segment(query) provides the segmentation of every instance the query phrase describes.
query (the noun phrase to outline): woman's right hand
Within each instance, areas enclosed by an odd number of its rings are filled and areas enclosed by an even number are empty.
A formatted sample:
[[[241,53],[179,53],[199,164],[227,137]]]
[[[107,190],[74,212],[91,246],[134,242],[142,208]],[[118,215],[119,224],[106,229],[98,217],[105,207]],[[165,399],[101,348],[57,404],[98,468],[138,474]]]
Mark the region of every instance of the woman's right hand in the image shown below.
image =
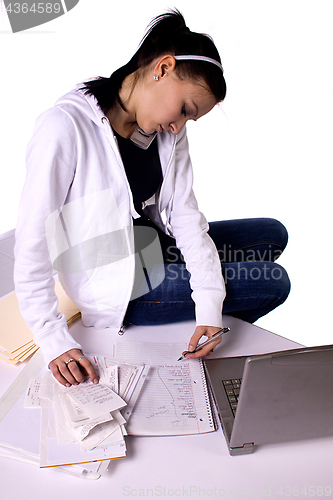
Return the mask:
[[[69,387],[72,385],[77,385],[85,380],[86,376],[89,376],[92,382],[96,384],[98,383],[98,377],[91,362],[87,359],[81,351],[77,349],[71,349],[56,358],[50,362],[49,367],[53,375],[60,384]]]

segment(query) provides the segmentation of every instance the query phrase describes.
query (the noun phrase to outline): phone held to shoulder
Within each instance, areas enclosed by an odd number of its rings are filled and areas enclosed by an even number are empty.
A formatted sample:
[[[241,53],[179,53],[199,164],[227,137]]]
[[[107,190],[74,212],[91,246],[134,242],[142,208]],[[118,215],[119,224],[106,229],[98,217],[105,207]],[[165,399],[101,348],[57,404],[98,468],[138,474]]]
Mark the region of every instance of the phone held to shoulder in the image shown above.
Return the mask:
[[[138,125],[130,138],[132,142],[142,149],[148,149],[150,145],[156,136],[157,132],[152,133],[154,134],[148,134],[143,131]]]

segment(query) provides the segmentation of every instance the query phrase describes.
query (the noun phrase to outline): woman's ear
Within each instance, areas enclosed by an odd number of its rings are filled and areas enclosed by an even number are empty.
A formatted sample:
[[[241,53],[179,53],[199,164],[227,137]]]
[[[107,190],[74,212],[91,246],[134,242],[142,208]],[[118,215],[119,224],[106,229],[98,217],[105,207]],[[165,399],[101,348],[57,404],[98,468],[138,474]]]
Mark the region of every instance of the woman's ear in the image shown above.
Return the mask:
[[[176,61],[174,57],[171,55],[166,55],[159,59],[154,68],[154,75],[156,75],[160,78],[162,78],[171,73],[174,71],[176,65]]]

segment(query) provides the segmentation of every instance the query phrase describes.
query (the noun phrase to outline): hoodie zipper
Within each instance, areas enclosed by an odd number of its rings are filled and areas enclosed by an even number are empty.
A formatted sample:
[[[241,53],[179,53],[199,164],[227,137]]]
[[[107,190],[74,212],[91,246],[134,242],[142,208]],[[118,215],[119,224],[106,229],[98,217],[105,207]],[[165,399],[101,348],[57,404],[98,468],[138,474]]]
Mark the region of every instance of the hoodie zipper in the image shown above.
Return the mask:
[[[123,163],[120,152],[117,138],[114,134],[110,123],[107,117],[103,116],[101,120],[104,126],[108,127],[107,128],[106,134],[110,143],[110,147],[114,150],[113,143],[112,145],[112,140],[114,140],[116,147],[116,151],[117,159],[118,163],[122,169],[125,179],[127,186],[128,192],[130,199],[130,205],[133,205],[134,210],[133,200],[130,188]],[[122,322],[123,322],[126,312],[126,310],[122,315],[120,322],[120,326],[118,331],[118,335],[124,335],[126,328]],[[132,286],[128,286],[129,292],[129,297],[131,296],[135,275],[135,268],[132,274]],[[127,301],[126,309],[128,305],[129,301]],[[129,242],[127,242],[130,248]]]
[[[124,334],[126,329],[124,325],[122,325],[119,330],[118,333],[118,335],[122,335]]]

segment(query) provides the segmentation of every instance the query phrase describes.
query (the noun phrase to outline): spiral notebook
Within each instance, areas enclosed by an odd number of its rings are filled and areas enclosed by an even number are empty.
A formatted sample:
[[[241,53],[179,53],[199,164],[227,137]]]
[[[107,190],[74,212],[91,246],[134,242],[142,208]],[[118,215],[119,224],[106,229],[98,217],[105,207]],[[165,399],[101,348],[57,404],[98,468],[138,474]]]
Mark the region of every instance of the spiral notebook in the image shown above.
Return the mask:
[[[182,351],[186,350],[186,344],[159,344],[136,342],[120,342],[115,345],[115,356],[126,360],[135,361],[139,360],[144,363],[150,365],[150,370],[144,386],[134,408],[131,418],[127,424],[127,431],[129,435],[140,436],[158,436],[196,434],[211,432],[215,430],[215,426],[210,404],[205,375],[201,359],[197,359],[177,361]]]

